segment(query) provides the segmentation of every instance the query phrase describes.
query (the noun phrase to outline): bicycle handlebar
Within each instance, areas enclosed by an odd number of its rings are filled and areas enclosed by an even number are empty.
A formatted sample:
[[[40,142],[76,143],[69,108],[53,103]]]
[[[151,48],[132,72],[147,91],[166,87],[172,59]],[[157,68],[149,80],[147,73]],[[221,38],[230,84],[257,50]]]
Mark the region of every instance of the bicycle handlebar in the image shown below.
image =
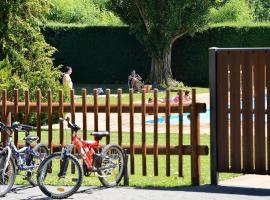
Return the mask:
[[[76,131],[80,130],[80,127],[75,124],[76,123],[72,123],[71,124],[70,119],[68,116],[65,120],[65,118],[59,118],[60,121],[66,121],[68,123],[68,127],[71,128],[72,131]]]

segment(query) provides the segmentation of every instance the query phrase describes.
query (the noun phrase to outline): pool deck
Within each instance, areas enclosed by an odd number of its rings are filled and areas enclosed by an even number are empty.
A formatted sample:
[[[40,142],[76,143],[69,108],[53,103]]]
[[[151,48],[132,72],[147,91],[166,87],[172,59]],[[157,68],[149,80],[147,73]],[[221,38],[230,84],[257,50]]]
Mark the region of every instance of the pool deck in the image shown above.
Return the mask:
[[[125,132],[130,132],[130,117],[129,113],[123,113],[122,116],[122,131]],[[117,113],[111,113],[110,120],[110,131],[118,131],[118,117]],[[142,117],[140,113],[135,113],[134,116],[134,131],[137,132],[141,132],[142,128],[141,125]],[[106,117],[105,113],[99,113],[98,116],[98,123],[99,127],[97,128],[101,131],[102,130],[106,130]],[[209,107],[209,93],[205,93],[201,94],[197,94],[197,102],[204,103],[206,103],[207,107]],[[87,113],[87,130],[94,130],[94,114],[92,113]],[[201,123],[200,130],[201,134],[209,134],[210,130],[209,127],[209,123]],[[83,117],[82,113],[76,113],[75,116],[75,120],[76,124],[80,127],[83,127],[82,120],[83,122]],[[146,123],[146,132],[150,133],[154,132],[154,128],[153,123]],[[165,133],[166,131],[166,125],[164,124],[158,124],[158,132],[161,133]],[[171,127],[171,133],[178,133],[179,131],[179,127],[177,124],[175,125],[172,124],[170,127]],[[183,132],[188,134],[189,132],[190,134],[190,125],[188,124],[184,124],[183,127]],[[146,121],[149,120],[153,119],[153,115],[148,115],[147,113],[146,117]],[[58,130],[59,126],[59,125],[54,123],[53,128]],[[164,116],[164,114],[159,114],[159,117]]]

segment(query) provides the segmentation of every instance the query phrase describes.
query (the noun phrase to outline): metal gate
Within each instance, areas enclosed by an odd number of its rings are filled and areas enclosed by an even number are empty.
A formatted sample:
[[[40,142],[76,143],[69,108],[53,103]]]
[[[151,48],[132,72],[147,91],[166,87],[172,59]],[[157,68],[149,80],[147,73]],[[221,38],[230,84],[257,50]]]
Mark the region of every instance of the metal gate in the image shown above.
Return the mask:
[[[270,135],[270,108],[270,91],[270,48],[209,48],[209,67],[210,89],[211,128],[210,132],[211,136],[211,184],[218,184],[218,172],[227,172],[253,174],[270,174],[270,140],[268,139]]]

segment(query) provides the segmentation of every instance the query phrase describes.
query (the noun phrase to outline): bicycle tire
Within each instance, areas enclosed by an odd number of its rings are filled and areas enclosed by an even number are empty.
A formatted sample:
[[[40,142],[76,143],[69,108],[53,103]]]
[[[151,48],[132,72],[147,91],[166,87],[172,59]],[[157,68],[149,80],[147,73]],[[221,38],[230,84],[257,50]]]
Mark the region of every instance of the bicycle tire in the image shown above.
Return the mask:
[[[66,192],[63,194],[55,194],[49,191],[44,185],[41,179],[42,179],[42,174],[43,170],[47,170],[45,168],[47,163],[52,161],[54,159],[61,156],[61,152],[57,152],[48,156],[47,158],[43,160],[38,170],[37,177],[38,186],[43,193],[50,198],[57,199],[64,199],[69,197],[75,193],[80,187],[82,183],[83,177],[83,171],[82,167],[79,162],[79,161],[75,156],[71,154],[67,154],[66,156],[67,159],[71,159],[76,166],[77,166],[78,172],[78,179],[77,183],[73,189],[68,192]]]
[[[46,154],[45,158],[41,159],[43,158],[40,159],[41,163],[50,153],[48,148],[47,145],[43,144],[39,143],[41,144],[37,144],[33,149],[34,152],[38,152],[39,149],[43,149]],[[33,170],[35,170],[34,168],[31,172],[31,176],[27,179],[30,184],[34,187],[36,187],[38,185],[37,181],[37,177],[36,175],[37,171],[34,175],[33,172]],[[37,168],[36,170],[38,170]]]
[[[106,155],[110,150],[114,149],[118,151],[120,157],[120,161],[121,159],[119,166],[120,164],[119,174],[115,180],[111,182],[108,182],[105,177],[101,177],[105,175],[103,174],[105,173],[99,172],[100,173],[98,174],[102,176],[98,176],[99,179],[103,186],[108,187],[113,187],[117,186],[120,182],[124,174],[125,161],[124,152],[122,148],[118,145],[114,144],[109,144],[104,147],[101,153],[102,154],[106,156]],[[104,160],[103,158],[102,162],[102,164]]]
[[[2,191],[0,191],[0,197],[3,197],[10,191],[14,184],[16,175],[16,168],[14,160],[11,158],[10,157],[9,163],[7,169],[10,167],[11,167],[11,171],[12,175],[10,179],[9,183],[6,189]]]

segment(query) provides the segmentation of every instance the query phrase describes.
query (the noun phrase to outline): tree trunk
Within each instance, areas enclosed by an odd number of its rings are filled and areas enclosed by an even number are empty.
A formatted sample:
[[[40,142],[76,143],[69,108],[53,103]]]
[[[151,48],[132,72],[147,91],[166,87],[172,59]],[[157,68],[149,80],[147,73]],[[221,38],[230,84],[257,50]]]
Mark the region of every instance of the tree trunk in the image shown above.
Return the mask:
[[[156,86],[162,83],[168,84],[168,80],[172,78],[171,63],[171,45],[169,49],[169,50],[165,52],[163,56],[160,58],[158,58],[152,57],[151,69],[150,76],[150,80],[154,86]]]

